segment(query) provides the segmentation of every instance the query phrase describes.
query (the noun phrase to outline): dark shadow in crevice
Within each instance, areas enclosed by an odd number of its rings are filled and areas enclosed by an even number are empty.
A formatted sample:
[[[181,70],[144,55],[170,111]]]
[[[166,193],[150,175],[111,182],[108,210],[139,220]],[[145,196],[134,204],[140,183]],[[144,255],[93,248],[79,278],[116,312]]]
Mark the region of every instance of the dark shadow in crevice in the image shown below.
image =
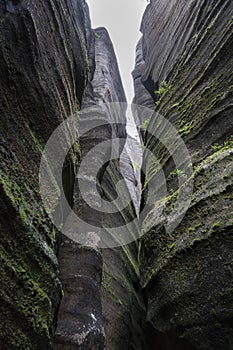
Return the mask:
[[[145,332],[145,336],[147,344],[147,349],[150,350],[197,350],[195,347],[186,340],[185,339],[181,339],[176,336],[170,332],[164,333],[162,333],[154,329],[154,327],[148,322],[147,321]]]

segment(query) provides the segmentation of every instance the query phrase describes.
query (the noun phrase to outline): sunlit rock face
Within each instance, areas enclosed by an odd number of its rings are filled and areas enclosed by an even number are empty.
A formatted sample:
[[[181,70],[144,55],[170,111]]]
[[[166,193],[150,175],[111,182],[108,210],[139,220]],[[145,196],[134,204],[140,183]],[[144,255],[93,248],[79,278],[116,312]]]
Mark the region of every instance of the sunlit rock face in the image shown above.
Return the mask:
[[[172,154],[167,152],[158,138],[164,125],[158,122],[158,117],[152,117],[147,127],[148,133],[144,145],[151,150],[159,160],[167,181],[167,195],[148,209],[148,215],[143,220],[142,231],[146,233],[142,240],[140,273],[141,285],[145,293],[148,307],[147,318],[156,330],[183,338],[197,349],[209,350],[218,349],[233,349],[232,310],[232,185],[232,85],[232,43],[232,20],[233,10],[232,1],[151,1],[146,10],[141,24],[144,68],[141,72],[141,81],[148,90],[156,103],[156,110],[175,126],[187,147],[192,159],[194,185],[191,203],[182,222],[170,233],[165,230],[167,220],[173,221],[177,219],[177,214],[172,210],[177,194],[179,171],[172,160]],[[147,168],[144,184],[143,203],[146,204],[146,184],[152,182],[156,174],[153,163],[144,158]],[[157,216],[157,224],[148,229],[151,218]],[[137,75],[135,100],[139,100],[138,79]],[[166,208],[158,215],[162,202]]]

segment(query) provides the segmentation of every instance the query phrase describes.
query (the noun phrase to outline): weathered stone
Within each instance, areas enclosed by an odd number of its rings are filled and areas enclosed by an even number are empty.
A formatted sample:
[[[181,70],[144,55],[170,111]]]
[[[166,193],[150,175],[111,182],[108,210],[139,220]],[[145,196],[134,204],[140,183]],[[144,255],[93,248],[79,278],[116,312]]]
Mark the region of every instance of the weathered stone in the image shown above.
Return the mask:
[[[100,289],[102,276],[102,258],[100,253],[90,248],[85,248],[74,242],[64,237],[63,242],[60,248],[59,260],[61,272],[61,278],[63,286],[64,294],[58,316],[58,326],[56,330],[56,335],[54,345],[54,349],[93,349],[100,350],[104,348],[105,340],[103,328],[103,324]]]
[[[143,83],[142,76],[144,74],[144,70],[146,69],[145,63],[143,55],[142,44],[142,38],[141,38],[138,43],[136,49],[136,57],[135,68],[132,74],[133,79],[134,83],[134,88],[135,96],[134,94],[133,104],[140,105],[138,106],[143,106],[154,109],[153,92],[147,90]],[[137,116],[139,119],[140,123],[136,123],[139,125],[141,124],[146,120],[143,120],[143,116],[139,115]],[[134,118],[136,118],[135,114],[134,113]],[[152,97],[151,95],[152,92]]]
[[[194,190],[191,204],[183,220],[177,228],[170,233],[166,232],[164,225],[168,219],[175,222],[177,215],[172,210],[178,191],[177,182],[179,175],[171,156],[153,134],[159,137],[164,126],[158,124],[158,118],[153,117],[147,128],[148,134],[145,144],[159,160],[167,180],[168,196],[159,202],[155,202],[142,224],[142,230],[146,233],[142,240],[141,261],[141,282],[148,301],[147,319],[153,324],[154,328],[161,332],[172,333],[189,341],[196,349],[232,349],[232,280],[231,276],[232,252],[232,241],[231,237],[232,225],[232,125],[232,19],[233,9],[231,1],[151,1],[144,15],[142,25],[142,43],[145,68],[142,74],[142,81],[152,80],[153,89],[149,90],[152,95],[154,90],[159,90],[154,96],[156,103],[156,110],[177,128],[189,150],[194,167]],[[152,182],[156,171],[152,172],[154,165],[151,161],[148,165],[144,184]],[[147,230],[151,218],[157,215],[158,224]],[[166,208],[158,219],[159,212],[162,201]],[[146,203],[146,189],[143,194],[143,203]]]
[[[131,343],[136,342],[134,327],[141,319],[141,307],[134,285],[138,285],[137,264],[136,260],[137,254],[136,246],[123,248],[104,249],[101,253],[103,261],[103,272],[102,293],[100,294],[102,263],[98,249],[88,249],[72,242],[72,253],[70,258],[70,248],[66,244],[60,247],[60,259],[62,274],[63,287],[65,294],[60,307],[55,344],[55,349],[74,347],[89,349],[103,349],[106,341],[106,349],[114,350],[123,347],[128,350]],[[89,131],[80,137],[80,148],[83,160],[100,142],[109,141],[109,146],[99,150],[93,159],[88,162],[87,177],[85,194],[95,203],[101,212],[101,196],[108,200],[118,195],[123,198],[129,200],[129,208],[122,214],[116,206],[116,213],[103,215],[88,205],[82,197],[78,180],[74,187],[74,210],[83,221],[94,226],[93,238],[96,235],[96,243],[100,239],[108,238],[108,226],[123,225],[134,218],[139,208],[139,193],[136,189],[139,185],[139,171],[136,179],[129,153],[131,139],[124,147],[126,136],[126,100],[113,47],[107,31],[103,28],[97,28],[95,32],[95,68],[93,79],[89,81],[82,102],[82,107],[79,119],[79,129],[90,127]],[[116,185],[123,177],[127,178],[128,182],[121,193],[116,194]],[[86,232],[87,228],[81,225],[72,229],[81,234],[85,232],[88,238],[91,232]],[[93,193],[92,185],[97,183],[99,187],[99,193]],[[104,120],[106,124],[96,128],[98,120]],[[93,179],[91,175],[97,168],[101,171]],[[90,314],[95,314],[95,322],[92,324]],[[80,264],[72,263],[75,257]],[[111,160],[111,154],[116,155],[115,160]],[[108,248],[109,241],[103,241]],[[81,285],[75,276],[82,280]],[[105,235],[103,238],[103,231],[106,225]],[[71,277],[66,277],[68,270]],[[92,341],[87,345],[87,339]],[[95,260],[95,267],[91,262]],[[116,138],[122,141],[117,143]],[[117,158],[121,157],[120,164]],[[102,306],[99,298],[102,297]],[[80,254],[83,258],[80,262]],[[85,332],[81,328],[85,326]],[[133,205],[131,198],[131,194],[133,198]]]
[[[112,139],[110,150],[105,150],[110,156],[111,152],[116,155],[116,159],[107,163],[98,180],[102,190],[103,199],[110,201],[118,197],[124,203],[129,202],[128,207],[122,212],[116,207],[115,214],[101,214],[102,231],[106,231],[106,237],[109,237],[108,228],[124,225],[134,219],[139,208],[139,193],[137,189],[140,185],[139,172],[136,178],[131,155],[132,151],[131,147],[140,148],[134,139],[126,138],[126,100],[122,85],[115,55],[110,39],[105,29],[99,27],[95,30],[96,46],[96,53],[95,57],[96,67],[93,79],[90,84],[88,93],[83,100],[83,108],[88,107],[104,112],[106,108],[103,104],[107,103],[107,121],[111,127],[99,130],[93,130],[93,135],[89,134],[87,139],[81,140],[81,145],[86,149],[93,147],[97,141]],[[106,349],[112,350],[121,348],[127,350],[137,345],[138,349],[143,348],[143,336],[140,323],[144,306],[142,297],[137,295],[136,287],[138,283],[137,250],[136,244],[120,248],[102,249],[103,265],[102,298],[103,317],[106,340]],[[121,193],[116,193],[116,185],[123,178],[127,179]],[[134,238],[139,234],[139,228],[135,226],[135,232],[128,233]],[[132,157],[139,164],[140,155]],[[80,201],[76,201],[76,207],[80,209]],[[120,143],[116,142],[115,138],[122,139]],[[103,163],[100,155],[99,164]],[[103,153],[102,158],[107,155]],[[123,103],[118,106],[118,102]]]
[[[93,55],[88,49],[93,36],[92,32],[88,33],[88,20],[85,1],[44,1],[40,3],[31,1],[6,1],[0,0],[0,144],[1,163],[0,168],[1,213],[0,226],[1,284],[0,349],[50,349],[55,326],[56,315],[61,294],[61,285],[58,276],[58,265],[56,256],[59,240],[59,235],[44,210],[39,193],[38,174],[41,154],[45,144],[52,132],[63,120],[76,111],[80,104],[87,80],[91,78],[94,66]],[[72,202],[74,173],[77,156],[73,153],[64,166],[64,180],[67,198]],[[59,200],[59,194],[54,192],[54,201]]]
[[[176,152],[177,142],[164,133],[165,128],[158,115],[150,111],[142,115],[135,105],[132,109],[146,147],[158,158],[167,180],[167,195],[156,201],[162,193],[162,184],[156,182],[157,166],[144,152],[143,161],[146,171],[141,181],[141,146],[126,133],[126,100],[112,43],[106,30],[102,27],[92,31],[87,3],[83,0],[34,2],[22,0],[0,0],[0,152],[1,156],[0,175],[0,276],[1,280],[0,349],[65,349],[122,350],[169,349],[232,350],[232,336],[232,195],[232,24],[233,8],[230,0],[186,1],[152,0],[146,9],[141,28],[143,35],[136,49],[136,63],[133,75],[135,87],[134,103],[157,110],[178,130],[190,153],[194,167],[194,189],[191,204],[182,222],[173,230],[166,232],[166,222],[175,223],[181,213],[172,209],[178,192],[178,179],[182,174],[161,142],[166,141]],[[95,227],[94,232],[86,232],[86,224],[68,227],[70,211],[59,204],[61,194],[52,175],[57,165],[49,164],[50,176],[55,183],[52,198],[55,215],[66,223],[70,233],[84,237],[91,246],[87,247],[60,235],[45,212],[39,193],[38,172],[42,152],[49,137],[57,126],[76,111],[80,137],[66,158],[63,170],[63,186],[68,202],[78,216]],[[86,195],[96,205],[96,209],[91,208],[82,196],[79,183],[75,178],[80,169],[81,163],[98,144],[109,140],[109,147],[100,149],[97,155],[91,158],[86,170]],[[137,218],[147,202],[148,185],[156,186],[142,221]],[[120,228],[126,235],[130,244],[112,234],[112,227]],[[114,213],[103,213],[103,200],[112,205],[117,197]],[[68,134],[58,140],[58,150],[66,145]],[[98,249],[98,239],[106,243],[107,249]],[[88,177],[98,167],[96,178]],[[187,161],[181,154],[180,166]],[[119,247],[108,247],[114,240]],[[90,127],[88,132],[82,134],[82,128]],[[95,126],[104,119],[105,125]],[[98,188],[93,194],[93,185]],[[143,239],[137,239],[144,232]]]

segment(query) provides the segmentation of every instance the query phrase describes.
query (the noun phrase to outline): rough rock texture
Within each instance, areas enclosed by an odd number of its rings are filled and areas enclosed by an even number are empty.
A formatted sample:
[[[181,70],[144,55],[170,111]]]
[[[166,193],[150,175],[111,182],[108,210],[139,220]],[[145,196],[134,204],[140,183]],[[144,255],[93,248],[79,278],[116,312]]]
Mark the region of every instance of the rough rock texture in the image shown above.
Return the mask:
[[[67,156],[63,171],[63,185],[67,199],[78,215],[92,223],[100,227],[119,223],[118,218],[123,225],[135,217],[139,207],[139,171],[134,175],[134,165],[131,160],[132,140],[124,147],[126,136],[125,104],[115,109],[103,105],[107,102],[126,102],[125,96],[113,47],[107,32],[103,27],[92,31],[86,1],[46,1],[41,4],[23,1],[0,1],[0,23],[1,127],[1,171],[0,175],[1,207],[1,308],[0,349],[103,349],[105,345],[107,349],[129,348],[140,349],[143,336],[140,328],[141,310],[145,310],[142,297],[137,295],[138,278],[137,245],[115,249],[107,249],[102,253],[94,247],[85,247],[63,236],[54,228],[43,208],[39,193],[38,174],[41,155],[48,138],[60,123],[75,112],[80,111],[80,125],[92,125],[107,112],[107,122],[104,127],[92,129],[81,137]],[[75,174],[82,159],[101,141],[116,138],[121,138],[121,142],[112,141],[111,147],[101,153],[89,165],[89,172],[95,168],[97,160],[103,166],[98,174],[97,183],[100,191],[108,201],[114,195],[117,182],[124,176],[128,180],[119,196],[130,201],[129,205],[124,212],[104,217],[89,208],[81,197]],[[68,218],[70,214],[59,205],[55,206],[56,215]],[[116,154],[116,159],[105,164],[100,162],[112,153]],[[59,203],[60,192],[55,189],[52,201]],[[134,237],[139,231],[137,226],[130,234]],[[93,201],[100,205],[99,196],[93,196]],[[59,274],[56,254],[59,249]],[[124,155],[119,163],[119,157],[124,148]],[[82,227],[78,227],[76,233],[82,233]],[[56,335],[52,345],[50,344],[56,329]],[[58,313],[61,294],[63,296]],[[50,164],[52,174],[54,165]],[[60,140],[62,148],[64,140]],[[103,280],[101,293],[102,271]]]
[[[127,138],[124,147],[124,149],[121,154],[120,163],[120,167],[130,194],[130,198],[133,202],[136,214],[139,215],[140,208],[141,192],[141,176],[140,171],[141,173],[142,153],[142,148],[139,140],[134,138],[127,134]]]
[[[92,34],[87,31],[88,23],[85,1],[44,1],[39,3],[31,1],[6,1],[0,0],[0,158],[0,206],[1,210],[0,227],[0,255],[1,259],[0,270],[1,287],[0,296],[0,349],[51,349],[51,336],[54,332],[57,309],[61,295],[61,286],[58,277],[58,265],[56,255],[58,244],[58,233],[51,223],[43,208],[39,193],[38,172],[42,150],[48,138],[55,128],[79,107],[86,84],[93,71],[93,53],[88,53]],[[78,158],[73,152],[67,160],[63,171],[67,197],[72,201],[73,193],[72,187],[75,165]],[[57,201],[59,194],[53,198]]]
[[[132,145],[133,141],[128,138],[126,143],[125,115],[126,109],[126,100],[122,85],[115,55],[109,36],[104,28],[95,29],[96,47],[95,59],[96,67],[93,79],[89,87],[89,91],[83,101],[83,107],[93,108],[103,113],[106,107],[102,103],[107,103],[107,121],[111,126],[95,131],[94,136],[90,133],[88,139],[84,139],[83,147],[88,148],[103,139],[113,139],[109,151],[116,157],[104,167],[104,172],[100,172],[99,182],[105,200],[111,201],[118,197],[121,204],[130,203],[122,213],[116,205],[115,214],[101,214],[102,231],[105,227],[106,236],[111,235],[108,231],[108,227],[123,225],[135,218],[139,203],[139,196],[137,188],[140,180],[136,178],[132,160]],[[143,349],[143,336],[140,323],[142,310],[146,310],[142,299],[136,292],[138,281],[137,249],[135,244],[118,248],[102,249],[103,266],[102,289],[102,299],[103,317],[106,340],[106,349],[112,350],[123,349]],[[123,178],[127,179],[120,191],[116,193],[116,184]],[[128,233],[133,236],[138,234],[138,226],[134,231]],[[111,105],[112,102],[123,102],[120,106]],[[116,142],[115,137],[120,138],[121,142]],[[81,202],[77,201],[77,209]]]
[[[58,320],[58,327],[56,332],[55,349],[75,348],[96,349],[103,349],[105,345],[105,336],[103,328],[103,319],[101,302],[102,256],[95,246],[86,248],[78,243],[65,239],[60,249],[60,260],[63,273],[63,288],[65,294],[61,304]],[[112,44],[106,29],[99,28],[92,32],[95,38],[94,47],[95,68],[93,79],[89,81],[82,101],[82,107],[79,119],[79,128],[89,125],[89,131],[80,136],[80,150],[83,159],[101,142],[109,140],[113,137],[125,137],[125,114],[119,115],[119,120],[121,124],[117,125],[116,115],[102,104],[108,102],[125,101],[125,96],[120,77],[117,62]],[[74,188],[74,210],[83,221],[96,227],[94,232],[89,232],[87,228],[81,226],[73,228],[76,234],[87,234],[86,244],[90,243],[90,235],[98,243],[101,226],[101,214],[87,204],[80,194],[79,182],[76,180]],[[101,172],[101,168],[105,163],[104,158],[109,159],[111,152],[111,146],[100,150],[88,164],[87,172],[84,176],[86,181],[85,188],[85,194],[97,205],[97,209],[101,211],[101,201],[99,193],[93,194],[92,185],[98,183],[100,189],[101,178],[105,168]],[[101,117],[105,121],[105,125],[94,127]],[[98,179],[89,175],[99,167]]]
[[[95,61],[96,65],[94,74],[93,78],[90,83],[92,94],[90,95],[86,94],[82,102],[83,109],[86,105],[88,106],[92,103],[96,105],[102,105],[103,103],[116,102],[126,102],[126,98],[121,79],[117,61],[115,54],[113,45],[106,29],[101,27],[94,30],[95,42]]]
[[[145,62],[143,56],[142,42],[142,38],[141,38],[138,43],[136,49],[136,57],[135,68],[132,74],[134,85],[135,97],[134,95],[133,103],[145,106],[149,108],[153,108],[154,106],[154,102],[150,92],[147,89],[144,85],[144,84],[142,80],[142,76],[146,67]]]
[[[156,110],[176,127],[188,147],[194,167],[194,188],[191,205],[180,225],[170,233],[166,232],[165,227],[168,218],[173,221],[177,219],[177,213],[171,212],[177,195],[177,177],[181,176],[165,147],[149,132],[159,136],[164,126],[154,114],[147,127],[146,147],[152,151],[160,162],[167,179],[168,195],[150,206],[148,214],[142,224],[142,231],[147,233],[143,236],[140,258],[141,284],[148,302],[147,318],[156,330],[185,339],[197,349],[210,350],[218,349],[229,350],[233,348],[233,340],[232,249],[232,157],[233,153],[232,142],[232,73],[233,69],[232,54],[233,41],[232,32],[232,20],[233,10],[232,1],[177,1],[156,1],[150,3],[146,10],[141,27],[143,35],[142,42],[144,69],[141,74],[141,79],[156,102]],[[156,173],[156,164],[144,157],[147,170],[145,175],[143,197],[143,204],[146,204],[147,184],[153,183]],[[155,223],[149,231],[147,227],[153,217]],[[136,89],[136,101],[140,100],[140,91]],[[161,205],[165,205],[166,209],[160,214]]]
[[[80,149],[83,160],[101,141],[110,141],[109,147],[101,149],[88,163],[88,168],[82,179],[85,183],[85,193],[99,210],[103,210],[101,206],[100,194],[109,201],[118,196],[124,205],[124,199],[129,201],[128,207],[122,212],[115,206],[116,214],[106,214],[102,215],[88,205],[80,194],[79,180],[75,182],[74,191],[74,210],[84,221],[95,226],[94,233],[82,226],[76,228],[74,234],[86,234],[88,243],[88,237],[92,237],[93,247],[85,248],[77,243],[65,239],[60,248],[59,260],[61,266],[64,295],[59,312],[55,343],[53,348],[58,349],[70,348],[103,349],[106,344],[106,349],[143,349],[143,336],[140,328],[141,310],[145,310],[142,297],[138,296],[136,291],[138,283],[137,250],[135,245],[128,247],[105,249],[100,253],[94,244],[101,238],[108,248],[110,241],[108,227],[123,225],[135,217],[139,207],[139,193],[137,189],[140,185],[138,170],[136,179],[133,165],[131,158],[133,140],[129,139],[126,147],[125,143],[126,135],[126,100],[113,47],[107,31],[103,28],[97,28],[95,32],[95,68],[93,79],[89,81],[82,101],[82,107],[79,117],[79,128],[89,125],[90,130],[80,138]],[[128,181],[120,192],[116,194],[116,186],[123,176]],[[93,193],[92,185],[97,182],[100,193]],[[102,118],[106,123],[100,127],[94,127]],[[96,178],[90,175],[96,169],[100,169]],[[106,226],[105,237],[100,233]],[[113,105],[114,102],[122,102],[122,105]],[[102,291],[100,294],[101,278],[102,276]],[[136,235],[132,230],[129,235]],[[136,227],[137,235],[140,230]],[[113,154],[113,160],[109,160]],[[120,142],[115,141],[116,137]]]
[[[126,101],[113,48],[106,30],[102,28],[95,29],[96,45],[96,69],[93,79],[91,83],[95,105],[102,108],[103,103],[122,102],[123,104],[118,107],[114,107],[110,104],[108,108],[108,121],[111,126],[111,132],[108,137],[113,139],[111,147],[111,151],[116,155],[115,159],[111,161],[107,165],[100,181],[101,188],[103,192],[104,199],[111,201],[117,197],[125,210],[120,211],[116,205],[114,214],[101,214],[102,230],[106,230],[106,238],[111,234],[107,228],[122,226],[134,219],[139,208],[139,194],[137,189],[139,185],[139,174],[136,176],[132,159],[132,148],[133,140],[126,136],[126,121],[125,117],[126,109]],[[138,279],[137,244],[132,243],[131,245],[115,248],[102,249],[103,265],[102,290],[102,303],[104,323],[104,327],[106,338],[106,349],[110,350],[125,349],[145,349],[145,343],[143,336],[141,321],[141,314],[145,312],[144,302],[141,296],[137,294]],[[133,238],[139,236],[139,226],[133,225],[127,234]],[[122,187],[116,191],[116,186],[118,182],[122,180],[122,176],[126,180]],[[116,142],[115,137],[120,138],[121,142]],[[125,203],[129,203],[126,207]],[[113,237],[114,240],[118,237]]]
[[[144,106],[151,109],[154,109],[154,101],[152,96],[151,95],[151,91],[148,91],[143,82],[142,77],[146,68],[145,66],[145,62],[143,58],[142,42],[142,38],[141,38],[138,43],[136,49],[136,57],[135,68],[132,74],[134,84],[134,88],[135,96],[134,94],[133,104],[135,104],[139,106]],[[146,121],[147,117],[147,116],[140,114],[142,113],[137,113],[137,108],[133,115],[136,120],[137,127],[138,126],[142,124]]]
[[[110,350],[125,349],[146,349],[144,336],[141,322],[145,313],[145,307],[143,297],[138,293],[139,279],[139,274],[137,254],[138,250],[138,242],[114,248],[104,249],[102,253],[103,255],[103,280],[102,284],[103,304],[103,312],[105,325],[106,339],[106,348]],[[102,186],[106,199],[110,200],[117,197],[121,199],[120,204],[129,203],[122,212],[116,206],[116,213],[103,215],[103,225],[108,235],[112,235],[108,228],[123,226],[122,230],[132,241],[139,236],[139,229],[137,220],[131,226],[129,223],[136,218],[136,210],[133,202],[128,201],[130,198],[130,191],[126,182],[116,194],[115,184],[122,179],[122,174],[129,170],[126,168],[120,169],[119,162],[113,162],[109,164],[103,177]],[[126,228],[126,224],[130,225]]]
[[[64,294],[59,311],[58,318],[58,325],[54,342],[53,349],[87,349],[100,350],[104,348],[105,342],[105,338],[103,328],[103,321],[101,303],[100,289],[102,277],[102,258],[100,253],[90,248],[85,248],[72,241],[67,238],[63,238],[62,244],[60,248],[59,259],[61,274],[61,278]]]
[[[175,222],[181,213],[172,211],[178,192],[178,179],[185,176],[162,144],[165,140],[176,151],[177,143],[167,135],[159,142],[166,129],[157,114],[141,114],[139,109],[133,108],[135,118],[139,118],[145,147],[151,150],[160,162],[167,180],[167,196],[163,195],[161,184],[155,181],[158,174],[157,164],[144,152],[143,164],[146,170],[140,181],[140,146],[126,134],[126,100],[112,43],[106,30],[102,28],[92,30],[87,6],[85,0],[47,0],[42,3],[23,0],[0,0],[0,210],[0,276],[1,280],[0,301],[0,350],[33,349],[149,350],[156,348],[163,350],[229,350],[233,349],[232,266],[232,125],[232,24],[233,10],[232,1],[208,0],[153,0],[147,7],[141,27],[143,36],[138,45],[135,69],[133,73],[135,84],[135,103],[156,109],[178,129],[190,152],[194,169],[194,189],[191,204],[182,222],[173,231],[165,232],[167,221]],[[57,126],[76,111],[79,132],[88,125],[91,129],[82,135],[69,152],[63,167],[63,184],[66,197],[78,216],[96,228],[90,232],[85,224],[67,228],[77,237],[85,237],[92,246],[87,247],[60,235],[45,212],[39,193],[38,174],[41,155],[47,140]],[[87,196],[96,207],[91,208],[81,195],[80,183],[75,178],[90,150],[98,146],[100,142],[110,140],[109,147],[100,149],[90,160],[82,179],[85,183]],[[131,243],[99,250],[96,244],[100,239],[108,245],[114,241],[122,243],[122,238],[111,233],[112,227],[118,227]],[[60,193],[55,184],[53,199],[56,216],[66,219],[65,226],[71,214],[59,204]],[[155,188],[142,222],[138,220],[139,213],[146,205],[151,183]],[[103,200],[115,207],[115,213],[103,213]],[[180,152],[180,165],[190,166]],[[59,139],[59,147],[63,147],[67,140]],[[52,174],[56,166],[48,162]],[[95,126],[101,120],[105,120],[105,125]],[[98,169],[97,177],[88,176]],[[93,193],[93,183],[98,191]],[[160,201],[154,200],[162,194]],[[143,233],[143,239],[136,240]]]

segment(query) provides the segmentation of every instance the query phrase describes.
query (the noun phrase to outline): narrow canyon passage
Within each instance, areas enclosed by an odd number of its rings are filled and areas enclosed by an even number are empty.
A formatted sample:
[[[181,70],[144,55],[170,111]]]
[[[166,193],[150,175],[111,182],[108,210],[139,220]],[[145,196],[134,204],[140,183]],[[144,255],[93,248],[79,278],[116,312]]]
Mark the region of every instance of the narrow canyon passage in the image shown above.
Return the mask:
[[[232,130],[233,48],[233,4],[231,0],[152,0],[148,2],[98,0],[47,0],[37,3],[31,0],[8,1],[0,0],[0,256],[0,350],[73,350],[233,350],[232,198],[233,150]],[[135,56],[134,63],[128,62]]]

